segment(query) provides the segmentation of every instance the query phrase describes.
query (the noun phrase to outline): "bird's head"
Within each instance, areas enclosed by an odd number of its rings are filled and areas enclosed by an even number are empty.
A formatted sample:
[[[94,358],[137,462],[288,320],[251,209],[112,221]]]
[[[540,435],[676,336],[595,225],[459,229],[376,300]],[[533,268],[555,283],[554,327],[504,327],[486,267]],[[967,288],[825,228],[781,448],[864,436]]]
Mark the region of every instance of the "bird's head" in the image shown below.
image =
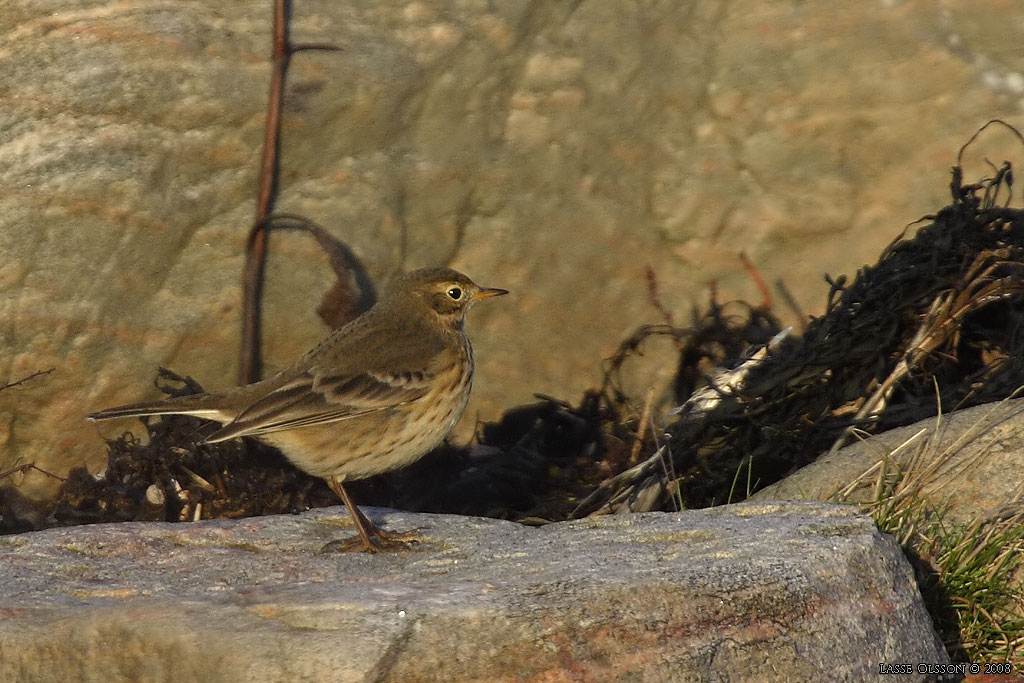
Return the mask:
[[[422,269],[411,272],[400,279],[392,291],[395,296],[401,297],[419,308],[428,310],[439,317],[445,322],[454,326],[461,326],[469,309],[476,302],[483,299],[508,294],[508,290],[479,286],[465,275],[450,268],[439,267]]]

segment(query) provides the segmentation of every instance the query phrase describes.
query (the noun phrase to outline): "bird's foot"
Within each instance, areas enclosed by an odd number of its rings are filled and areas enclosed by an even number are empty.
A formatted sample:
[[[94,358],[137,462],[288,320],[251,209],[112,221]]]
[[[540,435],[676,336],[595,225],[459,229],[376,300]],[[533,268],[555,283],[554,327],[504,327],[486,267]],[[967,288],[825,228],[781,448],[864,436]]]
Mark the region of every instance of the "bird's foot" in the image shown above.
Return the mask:
[[[419,542],[421,537],[419,530],[415,530],[407,532],[388,532],[374,527],[366,537],[358,535],[329,542],[322,547],[320,553],[364,552],[373,553],[397,550],[407,550],[414,544]]]

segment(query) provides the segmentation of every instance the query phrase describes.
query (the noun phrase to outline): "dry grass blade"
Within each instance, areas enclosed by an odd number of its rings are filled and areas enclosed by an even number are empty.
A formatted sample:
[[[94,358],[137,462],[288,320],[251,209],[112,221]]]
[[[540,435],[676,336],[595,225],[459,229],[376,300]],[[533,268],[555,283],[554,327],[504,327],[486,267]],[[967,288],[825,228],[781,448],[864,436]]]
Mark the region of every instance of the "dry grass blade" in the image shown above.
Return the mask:
[[[590,514],[606,514],[614,511],[623,512],[651,510],[676,479],[671,451],[665,446],[661,446],[644,461],[604,481],[573,510],[571,517],[576,518]],[[761,347],[735,368],[718,370],[705,388],[694,393],[689,400],[671,412],[680,415],[680,420],[698,422],[714,410],[723,400],[741,388],[748,374],[778,348],[791,332],[793,328],[787,328],[776,334],[766,345]],[[657,434],[649,408],[653,393],[648,394],[630,461],[635,462],[645,424],[651,420],[652,432]],[[628,506],[622,506],[625,501],[631,502]],[[682,502],[676,504],[681,508]]]
[[[651,387],[648,391],[640,417],[634,442],[630,452],[629,461],[630,465],[636,463],[643,443],[643,439],[650,416],[655,393],[655,388]]]
[[[768,343],[760,348],[736,367],[731,369],[719,368],[710,379],[707,386],[693,393],[686,402],[671,412],[689,421],[699,421],[719,406],[724,398],[734,396],[742,388],[749,373],[762,364],[770,353],[774,352],[792,332],[792,327],[787,327],[774,336]]]
[[[1024,268],[1021,264],[1007,260],[1009,255],[1007,249],[985,251],[977,256],[965,275],[961,286],[941,293],[934,299],[920,326],[904,351],[900,360],[886,378],[863,404],[856,414],[855,423],[862,424],[877,417],[886,407],[899,382],[919,366],[923,359],[960,334],[960,330],[966,316],[988,305],[1011,298],[1024,292]],[[850,427],[836,440],[828,453],[833,454],[846,444],[854,427]],[[1009,270],[1011,274],[997,277],[998,270]]]
[[[942,423],[938,420],[928,440],[919,439],[927,431],[922,429],[880,459],[832,497],[844,503],[873,476],[875,480],[873,500],[857,503],[873,516],[879,527],[895,536],[915,565],[922,594],[952,657],[968,661],[1008,661],[1024,667],[1024,590],[1024,523],[1023,484],[1009,496],[1013,500],[993,513],[966,523],[947,523],[944,510],[927,501],[941,495],[945,483],[962,475],[965,469],[979,466],[989,451],[982,449],[955,465],[954,453],[1006,418],[1006,410],[993,420],[995,406],[959,437],[940,450]]]
[[[614,476],[603,481],[593,492],[576,506],[569,518],[579,518],[590,514],[599,515],[614,512],[615,506],[628,498],[632,492],[631,487],[638,482],[646,480],[651,474],[657,472],[663,465],[664,446],[644,461]]]

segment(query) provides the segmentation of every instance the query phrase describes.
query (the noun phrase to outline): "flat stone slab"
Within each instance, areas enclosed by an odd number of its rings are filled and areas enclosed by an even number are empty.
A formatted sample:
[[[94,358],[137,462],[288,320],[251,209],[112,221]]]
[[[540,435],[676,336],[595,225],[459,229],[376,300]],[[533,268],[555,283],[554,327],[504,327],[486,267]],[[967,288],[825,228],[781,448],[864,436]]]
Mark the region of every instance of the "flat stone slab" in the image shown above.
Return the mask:
[[[420,527],[424,541],[407,551],[388,554],[319,554],[325,542],[352,534],[343,508],[320,509],[302,514],[188,524],[126,523],[55,529],[0,538],[0,681],[148,681],[727,680],[860,680],[877,675],[879,663],[948,662],[921,601],[911,569],[894,540],[878,532],[871,520],[847,506],[794,502],[734,505],[700,511],[611,516],[532,528],[497,520],[368,509],[369,517],[395,531]]]

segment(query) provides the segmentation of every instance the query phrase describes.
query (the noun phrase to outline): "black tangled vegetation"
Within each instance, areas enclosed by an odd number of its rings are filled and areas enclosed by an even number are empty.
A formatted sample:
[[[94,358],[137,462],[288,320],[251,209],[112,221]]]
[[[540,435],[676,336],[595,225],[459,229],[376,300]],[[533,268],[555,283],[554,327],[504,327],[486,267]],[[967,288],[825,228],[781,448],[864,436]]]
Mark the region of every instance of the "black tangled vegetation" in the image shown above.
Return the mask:
[[[684,393],[675,397],[682,406],[666,426],[662,443],[648,445],[647,452],[664,445],[661,456],[609,481],[586,500],[577,514],[625,505],[631,510],[703,507],[741,499],[846,442],[854,428],[861,434],[875,433],[947,412],[1009,397],[1024,384],[1024,211],[1008,207],[1013,185],[1013,168],[1007,161],[977,183],[964,184],[960,163],[952,170],[951,204],[922,220],[925,224],[910,239],[902,235],[887,247],[875,265],[861,269],[849,284],[844,276],[831,281],[826,312],[810,321],[803,333],[779,341],[761,360],[748,362],[738,387],[709,377],[703,405]],[[752,309],[748,314],[721,322],[752,345],[764,343],[760,337],[779,329],[768,311]],[[696,374],[685,352],[677,376]],[[715,348],[700,347],[688,356],[715,357]],[[736,366],[742,358],[726,354],[725,366]],[[718,318],[713,307],[702,323]],[[716,400],[708,407],[708,394]]]

